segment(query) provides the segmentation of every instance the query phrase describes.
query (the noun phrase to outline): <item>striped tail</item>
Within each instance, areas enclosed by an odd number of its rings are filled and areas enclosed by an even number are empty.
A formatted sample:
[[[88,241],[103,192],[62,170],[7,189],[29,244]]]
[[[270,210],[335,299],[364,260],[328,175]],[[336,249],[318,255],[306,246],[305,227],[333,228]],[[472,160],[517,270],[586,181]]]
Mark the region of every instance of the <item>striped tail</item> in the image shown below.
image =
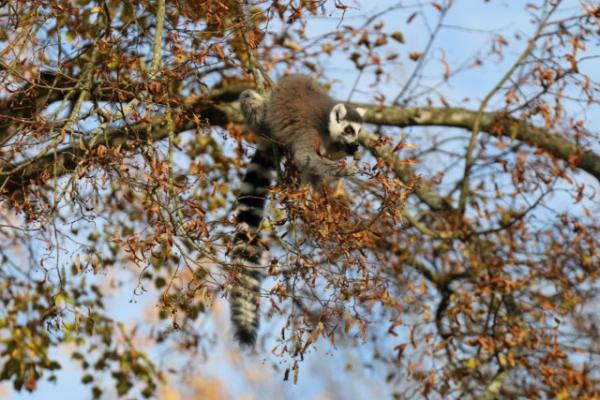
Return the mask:
[[[258,147],[251,160],[241,184],[237,207],[237,231],[234,238],[234,242],[232,262],[235,273],[234,281],[230,296],[231,318],[234,327],[236,340],[241,344],[247,346],[253,346],[256,340],[259,321],[260,290],[264,272],[260,264],[260,260],[263,250],[259,242],[260,238],[258,230],[263,218],[267,194],[275,164],[271,149]]]

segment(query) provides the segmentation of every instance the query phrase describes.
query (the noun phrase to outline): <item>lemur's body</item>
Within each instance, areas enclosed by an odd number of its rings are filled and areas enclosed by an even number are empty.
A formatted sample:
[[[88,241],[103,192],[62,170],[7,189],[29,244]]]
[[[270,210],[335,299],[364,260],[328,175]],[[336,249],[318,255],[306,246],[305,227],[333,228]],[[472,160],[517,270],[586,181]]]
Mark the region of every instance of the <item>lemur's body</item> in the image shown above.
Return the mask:
[[[313,79],[303,75],[290,75],[279,79],[267,103],[256,91],[246,90],[240,96],[241,111],[249,128],[259,136],[256,151],[249,165],[240,188],[237,217],[238,231],[234,239],[233,264],[237,272],[230,296],[232,320],[237,340],[243,344],[251,345],[255,342],[259,319],[259,292],[263,274],[259,261],[262,252],[257,232],[263,216],[267,193],[273,171],[279,161],[274,155],[273,148],[279,153],[286,154],[301,173],[303,182],[318,185],[323,177],[344,176],[352,174],[355,170],[338,161],[348,155],[354,154],[358,148],[357,141],[362,119],[358,111],[350,106],[338,104],[325,93]]]

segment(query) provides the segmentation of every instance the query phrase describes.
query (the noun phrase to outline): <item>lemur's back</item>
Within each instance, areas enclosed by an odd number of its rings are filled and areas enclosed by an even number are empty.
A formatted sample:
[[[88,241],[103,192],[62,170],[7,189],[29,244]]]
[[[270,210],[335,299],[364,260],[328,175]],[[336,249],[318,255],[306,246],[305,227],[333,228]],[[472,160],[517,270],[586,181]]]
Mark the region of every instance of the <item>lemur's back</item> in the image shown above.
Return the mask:
[[[327,133],[328,116],[335,102],[322,90],[314,79],[303,75],[291,75],[280,78],[270,97],[267,109],[267,118],[272,138],[286,147],[294,141],[308,129],[316,129],[322,136]]]

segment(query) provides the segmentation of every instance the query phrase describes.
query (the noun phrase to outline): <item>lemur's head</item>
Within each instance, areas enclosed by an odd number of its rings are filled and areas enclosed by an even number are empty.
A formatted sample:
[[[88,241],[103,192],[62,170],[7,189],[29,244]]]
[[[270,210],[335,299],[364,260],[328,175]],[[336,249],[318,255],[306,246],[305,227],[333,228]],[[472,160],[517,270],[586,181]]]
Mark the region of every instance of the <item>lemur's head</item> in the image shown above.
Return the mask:
[[[332,141],[345,144],[352,144],[357,143],[360,130],[363,122],[362,115],[364,114],[364,110],[355,108],[349,105],[338,103],[331,109],[329,116],[329,133]]]

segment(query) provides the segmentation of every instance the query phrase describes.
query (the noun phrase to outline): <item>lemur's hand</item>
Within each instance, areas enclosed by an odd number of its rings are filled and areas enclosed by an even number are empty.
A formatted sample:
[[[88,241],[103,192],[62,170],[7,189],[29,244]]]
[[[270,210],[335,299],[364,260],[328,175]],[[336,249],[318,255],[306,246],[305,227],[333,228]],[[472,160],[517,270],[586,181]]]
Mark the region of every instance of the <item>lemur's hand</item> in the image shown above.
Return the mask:
[[[340,177],[352,176],[355,175],[361,171],[354,165],[347,165],[346,161],[341,161],[338,170],[336,171],[335,176]]]

